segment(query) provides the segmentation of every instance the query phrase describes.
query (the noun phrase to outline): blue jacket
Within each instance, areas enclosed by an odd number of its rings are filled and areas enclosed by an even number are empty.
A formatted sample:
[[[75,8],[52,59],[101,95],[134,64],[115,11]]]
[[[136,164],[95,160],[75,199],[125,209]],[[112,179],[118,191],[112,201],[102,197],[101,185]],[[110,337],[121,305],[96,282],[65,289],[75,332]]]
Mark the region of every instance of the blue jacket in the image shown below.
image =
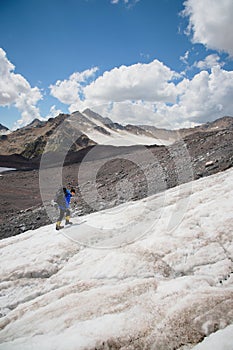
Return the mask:
[[[72,195],[70,191],[68,190],[66,190],[65,196],[65,200],[66,208],[69,208]]]
[[[58,205],[60,209],[64,210],[69,208],[70,204],[70,202],[72,195],[69,190],[66,189],[64,194],[63,188],[61,188],[57,194],[56,197],[55,201]]]

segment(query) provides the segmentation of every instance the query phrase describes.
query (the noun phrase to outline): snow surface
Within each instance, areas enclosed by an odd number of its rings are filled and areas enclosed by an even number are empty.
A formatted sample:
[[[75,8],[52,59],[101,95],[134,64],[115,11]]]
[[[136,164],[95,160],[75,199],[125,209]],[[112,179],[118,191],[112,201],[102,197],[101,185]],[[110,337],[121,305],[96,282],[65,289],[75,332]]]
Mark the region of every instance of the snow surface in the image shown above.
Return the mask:
[[[171,141],[166,140],[162,140],[144,135],[138,135],[122,130],[115,131],[111,131],[111,135],[106,135],[94,130],[89,130],[91,131],[85,131],[85,134],[92,140],[99,144],[109,145],[116,146],[122,146],[143,145],[168,145],[172,143]]]
[[[169,140],[164,140],[153,137],[149,137],[149,136],[131,133],[125,130],[117,130],[115,131],[109,128],[100,121],[95,118],[91,118],[88,114],[82,113],[87,118],[92,122],[101,127],[110,133],[110,135],[104,134],[98,131],[93,129],[93,127],[84,130],[84,132],[90,139],[94,141],[98,144],[110,145],[115,146],[122,146],[143,145],[169,145],[175,141]]]
[[[222,173],[174,188],[142,200],[78,218],[73,218],[74,225],[58,232],[50,225],[0,241],[1,254],[0,259],[0,314],[0,350],[50,350],[121,349],[126,350],[141,349],[168,350],[172,349],[219,350],[233,350],[233,201],[233,168]]]
[[[193,350],[232,350],[233,348],[233,325],[231,325],[222,330],[220,330],[206,338],[203,342],[194,347]]]
[[[0,173],[8,171],[12,171],[17,169],[15,168],[10,168],[4,167],[0,167]]]

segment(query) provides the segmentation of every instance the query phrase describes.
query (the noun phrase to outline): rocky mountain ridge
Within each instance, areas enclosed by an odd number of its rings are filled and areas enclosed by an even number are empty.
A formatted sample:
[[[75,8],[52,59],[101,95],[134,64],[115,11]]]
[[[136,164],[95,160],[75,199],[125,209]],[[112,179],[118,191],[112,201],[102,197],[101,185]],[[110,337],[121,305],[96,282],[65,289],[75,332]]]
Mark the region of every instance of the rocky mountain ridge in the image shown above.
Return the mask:
[[[148,146],[155,145],[169,145],[191,134],[203,132],[218,131],[224,129],[229,129],[233,128],[233,117],[224,117],[212,122],[201,125],[194,128],[175,130],[168,130],[146,125],[133,125],[129,124],[125,126],[114,122],[110,118],[105,118],[94,112],[89,109],[85,109],[82,113],[78,111],[71,114],[59,114],[56,118],[51,118],[47,121],[34,120],[28,125],[10,133],[0,136],[0,166],[10,166],[34,168],[38,167],[42,153],[51,152],[57,153],[65,151],[70,154],[78,154],[78,152],[98,144],[108,146],[130,146],[139,144]]]
[[[12,132],[11,134],[2,136],[0,139],[0,154],[10,156],[15,155],[19,155],[27,159],[31,159],[36,158],[43,153],[48,140],[53,137],[55,130],[58,130],[56,137],[57,140],[54,140],[53,148],[51,148],[47,151],[61,151],[60,145],[66,144],[66,139],[69,139],[72,135],[71,136],[72,131],[68,124],[66,120],[69,115],[64,114],[60,114],[55,118],[51,118],[47,121],[41,121],[37,119],[33,120],[30,124],[24,127]],[[80,131],[80,138],[77,139],[73,146],[73,150],[76,151],[83,147],[85,147],[90,144],[95,144],[90,140],[86,139],[84,142],[85,136]],[[57,129],[62,125],[62,130]]]
[[[191,128],[183,128],[174,130],[162,129],[157,128],[153,126],[143,125],[141,125],[141,128],[150,132],[155,136],[163,137],[165,138],[169,138],[172,140],[178,140],[192,134],[200,132],[215,131],[224,129],[231,128],[233,127],[233,117],[229,116],[225,116],[219,118],[214,121],[205,123]]]
[[[78,111],[71,114],[59,114],[56,118],[51,118],[47,121],[41,121],[37,119],[33,120],[30,124],[11,133],[0,137],[0,156],[9,156],[18,155],[28,159],[34,159],[39,158],[44,151],[47,143],[46,152],[61,152],[66,147],[70,139],[74,141],[70,151],[76,152],[83,148],[97,144],[108,144],[112,145],[115,137],[121,137],[120,146],[126,137],[138,135],[144,136],[150,138],[150,144],[157,143],[156,137],[151,133],[136,126],[123,126],[117,123],[114,123],[111,119],[103,117],[87,108],[83,113]],[[130,145],[137,144],[138,140],[135,138]],[[140,140],[142,145],[144,140]],[[146,145],[149,140],[145,140]]]

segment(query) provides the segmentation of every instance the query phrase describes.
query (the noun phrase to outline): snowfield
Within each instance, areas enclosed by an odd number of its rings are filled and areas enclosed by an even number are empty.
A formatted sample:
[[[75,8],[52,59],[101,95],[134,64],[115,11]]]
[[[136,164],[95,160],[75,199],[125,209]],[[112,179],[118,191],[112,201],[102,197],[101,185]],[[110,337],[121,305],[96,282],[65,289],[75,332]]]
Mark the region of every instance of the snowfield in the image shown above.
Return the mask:
[[[113,130],[96,118],[91,116],[84,112],[82,114],[90,121],[107,132],[109,134],[105,134],[91,127],[84,128],[83,131],[90,139],[101,145],[123,146],[144,145],[168,145],[172,144],[175,140],[174,139],[166,140],[155,137],[151,134],[151,137],[144,134],[140,135],[141,134],[135,134],[125,130]]]
[[[74,225],[58,232],[51,225],[13,237],[1,241],[0,272],[1,281],[0,286],[1,291],[0,346],[0,350],[54,350],[115,349],[132,350],[137,349],[170,350],[174,349],[187,350],[233,350],[233,169],[221,173],[171,189],[140,201],[126,204],[115,208],[91,214],[81,218],[73,218]]]
[[[157,138],[151,136],[151,137],[145,135],[141,135],[133,134],[124,130],[119,130],[115,131],[111,130],[110,135],[104,135],[97,131],[93,130],[85,130],[85,134],[92,140],[101,145],[123,146],[144,145],[168,145],[172,144],[175,140],[165,140]]]

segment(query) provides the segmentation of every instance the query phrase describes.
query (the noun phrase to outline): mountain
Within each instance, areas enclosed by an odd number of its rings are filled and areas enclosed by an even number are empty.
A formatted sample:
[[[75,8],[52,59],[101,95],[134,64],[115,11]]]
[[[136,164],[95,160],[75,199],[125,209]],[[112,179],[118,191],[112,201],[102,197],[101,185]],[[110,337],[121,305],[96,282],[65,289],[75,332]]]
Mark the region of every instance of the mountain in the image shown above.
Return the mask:
[[[51,118],[47,121],[41,121],[36,119],[28,125],[13,132],[5,137],[0,139],[0,154],[3,156],[9,156],[18,155],[27,159],[39,158],[44,151],[48,140],[51,140],[50,144],[50,148],[46,148],[48,152],[60,152],[64,150],[67,143],[73,136],[75,133],[75,139],[71,150],[75,152],[90,145],[96,144],[80,131],[78,134],[72,130],[69,121],[69,115],[61,114],[55,118]]]
[[[120,147],[138,145],[165,145],[167,146],[191,134],[207,132],[233,128],[233,117],[226,117],[219,119],[214,122],[205,124],[197,127],[188,129],[172,130],[161,129],[151,126],[147,126],[143,125],[139,126],[129,124],[125,126],[115,123],[110,118],[105,118],[87,108],[82,113],[78,111],[71,114],[60,114],[55,118],[51,118],[47,121],[33,120],[30,124],[11,133],[0,137],[0,164],[11,160],[15,162],[15,157],[18,156],[18,163],[23,162],[23,158],[32,165],[39,163],[41,155],[45,152],[69,152],[70,155],[79,151],[95,145],[116,146]]]
[[[161,135],[154,135],[149,131],[139,126],[133,125],[128,125],[124,126],[118,123],[114,123],[108,118],[104,118],[87,108],[83,113],[83,114],[89,121],[94,123],[96,126],[90,129],[82,129],[86,134],[90,138],[98,144],[117,146],[147,145],[167,145],[175,141],[170,139],[166,137],[162,138]]]
[[[217,131],[225,129],[232,129],[233,127],[233,117],[227,116],[218,119],[212,122],[208,122],[198,126],[191,128],[183,128],[176,130],[174,130],[160,129],[153,126],[143,125],[141,125],[141,128],[151,133],[154,137],[162,138],[169,140],[171,140],[171,142],[174,142],[174,140],[178,140],[192,134],[200,132],[204,132]]]
[[[9,129],[0,123],[0,135],[5,135],[3,134],[9,133]]]
[[[112,209],[90,214],[80,218],[73,218],[74,225],[56,233],[53,224],[0,241],[0,282],[1,293],[0,304],[0,350],[63,349],[103,349],[216,349],[221,350],[232,349],[233,339],[232,325],[233,321],[233,267],[232,263],[233,241],[232,201],[233,191],[233,169],[177,187],[139,201],[127,203]]]
[[[41,121],[36,119],[28,125],[13,132],[5,137],[0,139],[0,155],[20,155],[28,159],[32,159],[38,157],[43,153],[48,140],[50,140],[49,144],[46,149],[47,152],[59,152],[65,150],[70,141],[70,139],[74,141],[72,145],[71,151],[76,152],[83,148],[96,144],[100,144],[118,146],[125,146],[139,144],[151,145],[154,144],[169,144],[171,140],[160,140],[148,131],[144,130],[139,127],[125,127],[117,123],[112,122],[109,118],[104,118],[87,108],[83,113],[75,112],[70,115],[66,114],[61,114],[55,118],[51,118],[47,121]]]
[[[45,225],[50,221],[43,207],[38,169],[41,165],[40,156],[42,152],[49,151],[43,157],[42,168],[46,168],[48,185],[47,196],[52,199],[58,185],[57,175],[61,166],[61,155],[63,151],[72,150],[62,159],[63,179],[65,185],[74,186],[79,194],[79,205],[82,215],[98,210],[109,208],[131,200],[135,201],[160,192],[183,183],[223,171],[233,166],[233,118],[227,117],[219,119],[214,122],[191,129],[183,129],[187,135],[168,145],[126,146],[98,145],[85,134],[91,134],[111,138],[112,132],[127,134],[125,129],[130,127],[124,127],[98,115],[90,110],[86,110],[85,114],[77,112],[70,115],[61,115],[56,118],[43,122],[36,120],[26,127],[7,135],[7,140],[0,141],[0,146],[5,151],[18,143],[19,154],[12,154],[0,155],[0,167],[15,168],[23,170],[1,175],[0,188],[0,239]],[[89,201],[84,198],[79,185],[80,168],[85,168],[82,184]],[[130,137],[134,134],[145,140],[145,134],[141,135],[141,127],[131,126]],[[93,185],[98,192],[98,199],[93,194]],[[162,135],[166,130],[155,130],[161,133],[163,140],[167,135]],[[32,169],[35,171],[23,171]]]

